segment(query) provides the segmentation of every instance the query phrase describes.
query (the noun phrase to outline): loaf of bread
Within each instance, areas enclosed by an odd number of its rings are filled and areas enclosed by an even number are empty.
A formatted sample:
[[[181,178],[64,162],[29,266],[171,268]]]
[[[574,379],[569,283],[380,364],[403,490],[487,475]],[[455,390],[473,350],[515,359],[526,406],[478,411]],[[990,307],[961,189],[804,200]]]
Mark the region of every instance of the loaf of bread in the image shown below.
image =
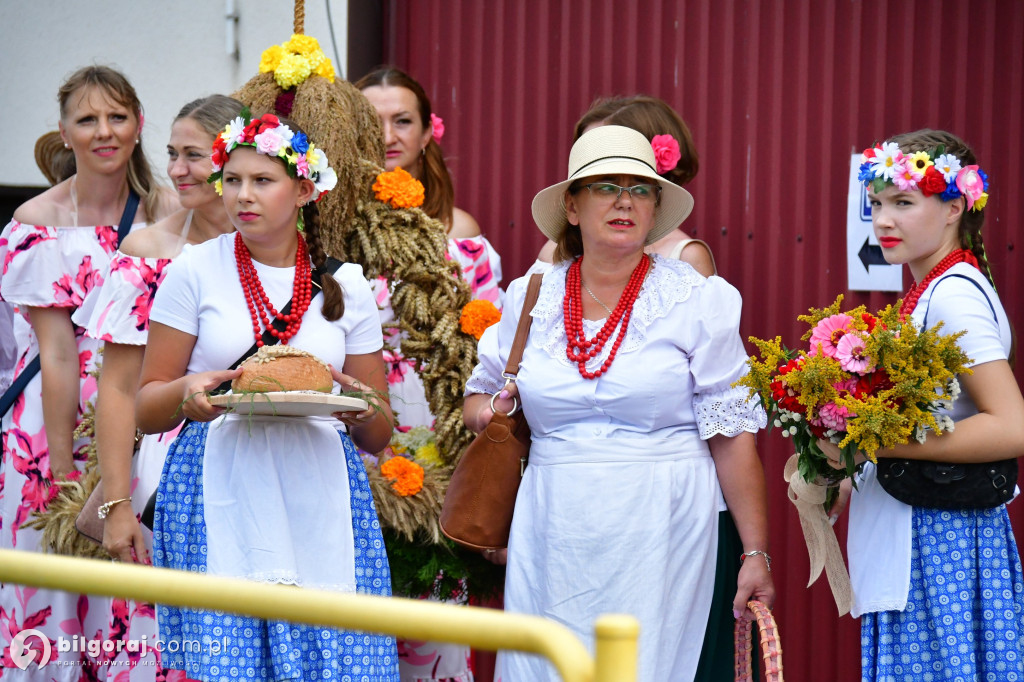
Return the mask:
[[[328,365],[317,357],[305,351],[286,345],[278,344],[263,346],[240,365],[242,371],[241,375],[232,381],[232,391],[236,393],[291,391],[312,391],[328,393],[332,392],[333,381]]]

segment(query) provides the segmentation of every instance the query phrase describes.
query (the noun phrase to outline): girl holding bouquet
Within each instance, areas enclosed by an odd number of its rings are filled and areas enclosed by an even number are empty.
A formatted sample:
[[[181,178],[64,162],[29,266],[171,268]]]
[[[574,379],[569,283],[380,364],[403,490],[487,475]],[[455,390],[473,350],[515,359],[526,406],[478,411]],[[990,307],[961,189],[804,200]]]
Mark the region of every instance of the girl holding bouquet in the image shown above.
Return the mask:
[[[959,377],[964,392],[942,412],[956,427],[940,436],[930,433],[914,442],[878,451],[879,464],[865,463],[852,496],[848,551],[854,595],[852,615],[862,617],[862,677],[863,681],[924,679],[927,673],[937,680],[1023,680],[1024,672],[1024,574],[1005,505],[998,501],[970,499],[974,491],[1001,485],[1012,494],[1016,465],[1005,463],[1024,452],[1024,403],[1008,360],[1012,355],[1012,329],[993,286],[981,236],[988,181],[969,147],[950,132],[923,130],[899,135],[866,151],[860,177],[868,187],[874,231],[888,263],[907,264],[916,282],[903,300],[901,312],[923,329],[943,322],[942,335],[965,331],[958,344],[972,360],[972,372]],[[837,446],[823,440],[818,443],[837,467],[841,458]],[[925,482],[912,489],[892,483],[902,476]],[[1011,472],[998,480],[989,476],[998,470]]]

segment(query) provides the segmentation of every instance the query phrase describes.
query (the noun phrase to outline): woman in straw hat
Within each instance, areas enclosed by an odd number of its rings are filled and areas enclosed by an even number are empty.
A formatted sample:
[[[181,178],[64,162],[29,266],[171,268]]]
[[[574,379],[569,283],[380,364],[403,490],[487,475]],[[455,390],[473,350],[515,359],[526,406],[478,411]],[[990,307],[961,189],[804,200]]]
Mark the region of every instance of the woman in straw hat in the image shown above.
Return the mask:
[[[718,512],[728,504],[742,538],[744,554],[732,610],[740,618],[748,598],[773,601],[763,472],[754,445],[754,433],[766,423],[763,411],[731,384],[743,373],[746,356],[738,332],[741,304],[737,291],[719,277],[704,278],[685,262],[644,253],[644,248],[677,227],[693,208],[689,192],[658,176],[652,146],[640,132],[620,126],[602,126],[582,135],[570,152],[568,178],[536,194],[532,214],[543,233],[557,243],[556,264],[544,277],[516,384],[505,384],[502,375],[527,290],[524,278],[510,284],[505,312],[494,333],[486,334],[479,348],[480,360],[467,387],[465,423],[478,432],[492,416],[491,395],[498,393],[494,408],[507,412],[521,402],[534,438],[517,502],[507,557],[506,609],[560,620],[588,642],[597,616],[609,612],[629,613],[640,619],[640,680],[694,680],[710,606],[716,564]],[[504,682],[556,679],[554,670],[540,658],[509,653],[498,660]]]

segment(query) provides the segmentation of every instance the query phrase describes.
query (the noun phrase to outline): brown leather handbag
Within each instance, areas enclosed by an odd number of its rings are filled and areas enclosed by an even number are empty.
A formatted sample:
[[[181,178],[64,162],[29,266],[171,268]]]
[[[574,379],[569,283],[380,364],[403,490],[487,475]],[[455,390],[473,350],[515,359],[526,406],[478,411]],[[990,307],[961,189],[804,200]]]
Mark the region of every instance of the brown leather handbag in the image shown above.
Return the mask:
[[[464,451],[451,477],[440,515],[440,526],[443,534],[461,546],[478,551],[501,549],[507,547],[516,496],[528,458],[531,441],[530,428],[518,404],[507,414],[495,412],[488,424]],[[531,278],[504,374],[507,384],[515,382],[532,321],[530,314],[538,297],[542,276],[536,273]]]

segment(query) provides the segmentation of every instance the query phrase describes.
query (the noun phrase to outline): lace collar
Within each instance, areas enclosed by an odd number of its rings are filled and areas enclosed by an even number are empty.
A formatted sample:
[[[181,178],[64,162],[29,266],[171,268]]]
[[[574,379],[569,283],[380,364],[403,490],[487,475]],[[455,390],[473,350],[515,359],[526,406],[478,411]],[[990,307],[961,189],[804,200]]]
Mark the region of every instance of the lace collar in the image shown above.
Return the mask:
[[[675,305],[688,299],[694,286],[701,283],[706,279],[687,263],[653,254],[652,267],[645,280],[635,303],[625,338],[618,351],[619,354],[634,352],[644,345],[648,328],[659,319],[667,316]],[[566,356],[567,335],[564,324],[563,303],[567,270],[571,262],[563,262],[552,267],[544,278],[537,302],[531,314],[533,318],[531,335],[550,357],[566,366],[572,365]],[[590,339],[604,324],[603,320],[584,320],[584,332]],[[597,357],[591,359],[587,366],[592,371],[601,365],[610,351],[613,344],[609,343]]]

